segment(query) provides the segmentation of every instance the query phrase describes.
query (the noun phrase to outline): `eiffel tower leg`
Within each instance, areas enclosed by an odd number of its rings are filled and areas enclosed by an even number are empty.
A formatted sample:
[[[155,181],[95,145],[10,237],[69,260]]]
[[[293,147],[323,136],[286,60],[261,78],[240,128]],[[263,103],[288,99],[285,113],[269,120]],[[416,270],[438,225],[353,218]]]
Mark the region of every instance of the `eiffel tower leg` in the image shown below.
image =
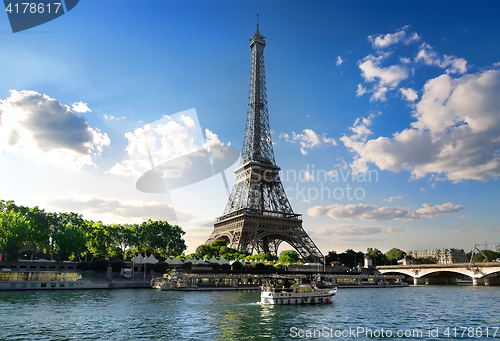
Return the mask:
[[[264,237],[262,241],[263,248],[262,252],[265,253],[271,252],[270,251],[270,244],[268,238],[269,237]]]

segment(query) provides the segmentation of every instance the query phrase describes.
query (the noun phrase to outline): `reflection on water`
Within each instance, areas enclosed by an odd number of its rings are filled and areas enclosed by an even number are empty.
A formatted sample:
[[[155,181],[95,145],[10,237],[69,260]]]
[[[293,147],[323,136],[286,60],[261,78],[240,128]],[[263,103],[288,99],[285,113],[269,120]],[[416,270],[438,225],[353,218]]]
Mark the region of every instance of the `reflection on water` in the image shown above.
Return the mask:
[[[417,286],[419,287],[384,289],[340,289],[331,305],[318,305],[264,306],[259,304],[259,292],[252,291],[202,292],[163,292],[146,289],[126,290],[0,292],[0,340],[168,340],[179,339],[202,340],[298,340],[291,331],[328,331],[331,335],[355,328],[403,330],[416,329],[425,331],[438,327],[443,333],[446,327],[500,327],[500,287]],[[355,340],[362,340],[367,338],[359,335]],[[324,332],[321,339],[329,339]]]

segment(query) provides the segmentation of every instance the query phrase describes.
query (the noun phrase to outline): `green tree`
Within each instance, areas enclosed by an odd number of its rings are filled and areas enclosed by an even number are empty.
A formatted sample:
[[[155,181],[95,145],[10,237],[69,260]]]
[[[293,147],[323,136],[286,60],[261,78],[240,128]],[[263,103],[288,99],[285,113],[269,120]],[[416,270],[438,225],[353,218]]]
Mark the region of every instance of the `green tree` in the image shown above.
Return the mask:
[[[31,244],[32,248],[31,259],[34,259],[35,255],[37,249],[44,250],[44,252],[49,252],[48,248],[50,236],[49,215],[43,210],[36,206],[30,209],[27,213],[28,225],[27,238],[27,242]]]
[[[436,264],[436,260],[432,257],[418,257],[420,258],[415,258],[413,262],[415,264]]]
[[[147,222],[143,222],[140,226],[140,245],[142,249],[159,254],[162,257],[178,256],[183,253],[187,248],[182,237],[185,233],[178,225],[171,226],[167,221],[156,221],[148,220]]]
[[[20,249],[25,245],[28,232],[28,221],[21,212],[9,211],[4,212],[0,212],[0,250],[6,254],[6,260],[17,260]]]
[[[292,250],[288,250],[286,251],[282,251],[280,254],[278,261],[279,264],[292,264],[300,262],[300,257],[298,253],[296,251]]]
[[[473,262],[485,262],[483,261],[491,262],[497,258],[498,258],[498,253],[491,250],[481,250],[481,252],[488,258],[485,258],[482,254],[478,252],[479,253],[474,254],[473,258]]]
[[[86,237],[89,231],[88,224],[80,214],[71,212],[69,213],[62,213],[49,215],[49,226],[51,225],[52,254],[59,260],[65,260],[78,257],[80,253],[86,251]]]
[[[122,230],[120,236],[117,241],[118,245],[121,247],[125,258],[131,258],[135,253],[140,252],[139,248],[140,244],[139,224],[126,224],[122,226]]]
[[[338,261],[340,262],[346,266],[351,267],[355,267],[363,261],[364,257],[364,253],[360,251],[356,252],[353,249],[349,249],[344,252],[340,254],[338,254]]]
[[[406,253],[400,249],[394,248],[384,254],[386,259],[388,260],[390,264],[394,264],[393,263],[397,264],[397,261],[402,259],[405,257]]]
[[[199,245],[196,249],[195,255],[197,259],[202,259],[215,257],[219,260],[222,256],[223,258],[229,261],[236,260],[241,260],[251,258],[253,261],[255,256],[250,255],[249,251],[239,251],[235,249],[228,247],[226,240],[217,240],[207,244]],[[264,258],[264,256],[261,257]]]
[[[379,250],[376,248],[368,248],[367,251],[367,255],[368,255],[372,258],[374,267],[375,266],[378,265],[383,265],[388,263],[386,256]]]
[[[100,221],[96,222],[90,222],[90,226],[86,235],[86,245],[88,250],[94,258],[109,258],[110,254],[110,250],[113,246],[112,241],[108,227]]]
[[[325,256],[326,260],[325,260],[327,264],[329,264],[335,261],[339,261],[337,252],[333,250],[334,251],[329,251],[327,255]]]

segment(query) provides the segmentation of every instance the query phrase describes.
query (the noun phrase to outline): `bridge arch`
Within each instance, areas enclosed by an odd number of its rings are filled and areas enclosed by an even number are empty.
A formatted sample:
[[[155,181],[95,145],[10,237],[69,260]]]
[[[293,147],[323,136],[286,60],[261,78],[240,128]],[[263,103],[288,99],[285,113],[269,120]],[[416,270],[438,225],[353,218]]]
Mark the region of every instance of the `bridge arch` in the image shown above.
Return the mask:
[[[489,263],[475,264],[471,268],[467,262],[463,264],[441,264],[425,265],[403,266],[381,266],[376,269],[383,274],[396,274],[414,278],[414,284],[443,284],[454,284],[460,276],[467,276],[473,279],[474,284],[496,285],[500,283],[500,264],[496,263]]]

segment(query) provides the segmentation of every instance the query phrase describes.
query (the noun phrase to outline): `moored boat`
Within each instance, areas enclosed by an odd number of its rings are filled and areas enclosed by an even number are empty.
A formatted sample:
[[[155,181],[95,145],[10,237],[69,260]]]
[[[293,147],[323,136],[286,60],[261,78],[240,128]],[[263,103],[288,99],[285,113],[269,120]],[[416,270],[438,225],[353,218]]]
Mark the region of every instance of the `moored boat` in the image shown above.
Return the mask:
[[[262,283],[262,276],[250,274],[238,274],[216,273],[188,273],[181,271],[175,271],[173,270],[163,275],[162,277],[153,279],[152,287],[160,290],[197,291],[228,290],[259,290]]]
[[[308,282],[303,279],[295,279],[290,277],[280,276],[274,276],[267,279],[266,283],[261,288],[261,304],[279,305],[300,304],[318,304],[331,303],[333,298],[337,291],[337,286],[321,287],[316,286],[314,282]]]
[[[69,271],[13,271],[7,268],[3,268],[0,272],[0,291],[11,290],[57,290],[80,289],[109,289],[109,282],[105,281],[93,281],[87,278],[83,278],[81,272]]]
[[[470,277],[465,277],[463,278],[459,278],[456,280],[456,284],[458,285],[467,286],[471,285],[470,286],[474,285],[473,284],[473,279]]]
[[[176,275],[171,277],[165,277],[164,279],[160,280],[153,281],[153,289],[157,289],[162,291],[173,290],[177,289],[178,283],[177,284],[177,279]]]

